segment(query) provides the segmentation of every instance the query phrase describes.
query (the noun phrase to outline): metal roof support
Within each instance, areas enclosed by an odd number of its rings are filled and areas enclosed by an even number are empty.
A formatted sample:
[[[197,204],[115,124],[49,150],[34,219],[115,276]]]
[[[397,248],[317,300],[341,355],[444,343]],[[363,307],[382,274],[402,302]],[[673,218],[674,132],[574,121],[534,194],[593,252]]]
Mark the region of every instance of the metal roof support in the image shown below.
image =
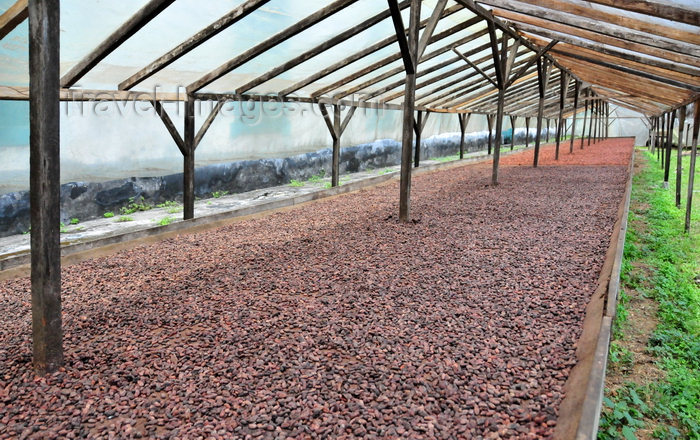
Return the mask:
[[[176,0],[151,0],[124,23],[108,37],[95,49],[78,63],[65,75],[61,79],[60,86],[66,88],[73,86],[78,81],[101,61],[142,28],[174,2]]]
[[[43,375],[57,370],[64,363],[61,306],[60,213],[60,129],[59,80],[60,53],[59,49],[60,25],[59,0],[31,0],[28,5],[29,27],[30,109],[30,160],[31,282],[33,360],[37,374]]]
[[[697,154],[698,134],[700,127],[700,98],[695,100],[694,106],[693,127],[693,132],[691,146],[691,155],[690,159],[687,198],[684,230],[687,234],[690,229],[692,205],[694,186],[694,180]]]
[[[414,63],[410,69],[406,67],[406,75],[403,114],[402,147],[400,181],[399,220],[403,222],[410,221],[411,164],[411,155],[412,151],[416,77],[417,64],[416,64],[419,39],[419,28],[421,0],[411,0],[410,19],[408,38],[408,46],[405,50],[410,51],[403,55],[404,59],[409,59]],[[403,34],[403,28],[396,27],[397,37]]]

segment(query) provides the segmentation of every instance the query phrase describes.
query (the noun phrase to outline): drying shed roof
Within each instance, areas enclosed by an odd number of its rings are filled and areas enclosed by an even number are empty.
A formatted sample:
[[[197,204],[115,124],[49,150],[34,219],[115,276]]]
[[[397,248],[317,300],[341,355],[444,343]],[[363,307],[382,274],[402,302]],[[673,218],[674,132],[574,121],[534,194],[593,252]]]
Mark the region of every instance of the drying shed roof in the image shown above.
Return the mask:
[[[406,61],[401,50],[406,34],[395,30],[407,26],[410,1],[346,0],[232,0],[209,2],[190,0],[160,0],[121,2],[65,0],[61,1],[61,82],[63,99],[83,99],[76,90],[109,90],[115,98],[151,100],[153,90],[158,87],[157,100],[184,100],[188,94],[197,99],[280,99],[308,102],[340,102],[400,109],[403,102]],[[558,112],[560,91],[565,90],[568,98],[587,88],[587,95],[603,99],[652,117],[695,100],[700,91],[700,8],[691,0],[669,3],[660,1],[598,0],[587,2],[576,0],[422,0],[415,109],[439,112],[495,113],[497,86],[507,85],[505,113],[518,116],[535,116],[539,96],[538,73],[553,64],[546,92],[545,117]],[[28,55],[26,22],[26,0],[0,0],[0,38],[5,37],[0,53],[4,66],[0,75],[0,99],[28,99]],[[566,99],[567,112],[573,111],[573,99]],[[187,92],[173,93],[177,86],[184,86]],[[94,98],[94,93],[84,92],[85,99]]]

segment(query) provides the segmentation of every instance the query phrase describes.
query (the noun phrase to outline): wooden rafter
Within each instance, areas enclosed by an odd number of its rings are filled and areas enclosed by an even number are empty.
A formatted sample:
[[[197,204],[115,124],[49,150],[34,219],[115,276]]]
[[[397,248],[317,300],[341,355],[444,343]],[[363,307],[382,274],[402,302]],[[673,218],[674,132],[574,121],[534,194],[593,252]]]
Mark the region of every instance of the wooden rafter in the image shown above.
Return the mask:
[[[666,3],[662,3],[649,0],[588,0],[594,3],[638,13],[669,20],[698,26],[700,22],[700,11],[681,7]]]
[[[544,19],[502,9],[494,9],[493,13],[500,17],[515,23],[528,26],[528,28],[522,28],[531,32],[533,27],[540,29],[544,29],[607,45],[618,47],[627,50],[663,59],[696,67],[700,67],[700,58],[692,55],[686,55],[631,41],[576,27],[554,22]]]
[[[28,17],[28,0],[19,0],[8,8],[0,17],[0,40],[2,39],[13,30]]]
[[[67,72],[61,79],[61,87],[66,88],[73,86],[86,74],[101,61],[142,28],[174,2],[176,0],[151,0],[124,23],[91,52]]]
[[[562,25],[570,26],[603,35],[642,44],[648,46],[679,53],[698,57],[700,53],[699,47],[689,42],[667,39],[663,37],[651,35],[647,32],[628,29],[615,25],[609,25],[601,26],[598,20],[588,18],[530,5],[530,4],[514,2],[509,0],[487,0],[483,2],[495,6],[492,11],[495,15],[510,19],[503,15],[503,11],[545,20]],[[650,23],[647,27],[653,27]]]

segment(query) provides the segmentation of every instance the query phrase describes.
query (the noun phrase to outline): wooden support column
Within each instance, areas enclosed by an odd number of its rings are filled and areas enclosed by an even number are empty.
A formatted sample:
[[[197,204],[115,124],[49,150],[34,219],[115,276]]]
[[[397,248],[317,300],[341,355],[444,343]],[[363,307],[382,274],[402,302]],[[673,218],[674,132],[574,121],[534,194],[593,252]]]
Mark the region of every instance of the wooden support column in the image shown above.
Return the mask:
[[[690,160],[686,208],[685,223],[685,233],[689,232],[690,228],[691,219],[692,203],[694,187],[694,179],[697,154],[698,134],[700,126],[700,99],[696,99],[694,106],[693,127],[693,131],[691,147],[691,156]]]
[[[60,61],[59,0],[31,0],[28,5],[29,30],[30,110],[30,164],[31,280],[32,326],[34,368],[38,374],[43,375],[57,370],[64,363],[61,300],[60,221],[60,140],[59,71]]]
[[[598,132],[600,125],[600,115],[599,100],[595,100],[593,103],[594,111],[594,117],[593,134],[592,138],[594,144],[597,143],[598,137]]]
[[[589,103],[588,99],[584,99],[584,108],[583,123],[580,142],[580,149],[584,148],[585,135],[586,131],[586,122],[589,104]],[[588,89],[584,94],[584,98],[588,98]]]
[[[580,82],[575,78],[574,97],[574,103],[573,105],[574,109],[572,117],[572,124],[570,144],[570,154],[573,154],[575,136],[576,126],[576,120],[578,107],[578,103],[580,90]]]
[[[675,110],[669,112],[669,117],[667,133],[665,154],[664,161],[664,188],[668,188],[669,186],[670,164],[670,160],[672,148],[672,138],[673,128],[675,121]]]
[[[498,92],[498,98],[497,96],[498,103],[496,119],[495,141],[493,155],[492,180],[491,184],[494,186],[498,185],[498,177],[500,154],[500,149],[502,138],[502,131],[505,95],[505,89],[501,88]]]
[[[676,200],[676,207],[680,209],[681,205],[681,197],[682,175],[682,163],[683,141],[683,130],[685,126],[686,110],[686,106],[680,107],[679,118],[679,134],[677,150],[676,183]]]
[[[414,130],[416,138],[415,144],[414,163],[414,167],[419,167],[420,161],[421,147],[421,143],[422,133],[430,113],[426,112],[424,117],[422,111],[417,111],[417,118],[414,122]]]
[[[589,130],[587,144],[590,147],[592,138],[593,128],[595,124],[595,100],[590,101],[590,119]]]
[[[666,129],[666,124],[667,118],[665,113],[660,117],[661,121],[661,130],[658,138],[657,147],[657,161],[659,161],[660,167],[663,167],[663,159],[664,145]]]
[[[525,148],[528,148],[529,146],[529,133],[530,121],[531,117],[525,117],[526,138],[525,141]]]
[[[569,80],[569,76],[566,72],[562,72],[560,79],[559,113],[556,134],[555,160],[559,160],[559,155],[560,143],[562,138],[565,134],[566,130],[563,117],[564,108],[566,103],[566,95],[568,88]]]
[[[184,138],[183,173],[183,216],[185,220],[194,218],[195,184],[195,146],[194,142],[195,136],[195,98],[189,94],[185,104]]]
[[[357,107],[352,106],[341,123],[341,107],[338,103],[333,105],[333,119],[331,120],[324,103],[318,103],[319,107],[321,111],[322,115],[331,135],[333,143],[332,145],[331,184],[332,187],[339,186],[339,175],[340,143],[342,134],[345,130]]]
[[[488,137],[487,154],[490,155],[492,154],[493,131],[493,129],[494,115],[487,115],[488,133]]]
[[[542,132],[542,123],[546,94],[551,72],[552,64],[546,59],[538,60],[537,62],[538,78],[538,87],[539,99],[538,103],[537,126],[534,154],[533,167],[538,167],[538,162]]]
[[[550,142],[549,141],[550,135],[550,119],[548,118],[546,118],[546,143]]]
[[[605,104],[606,111],[605,128],[605,137],[609,139],[609,132],[610,124],[609,120],[610,116],[610,107],[609,102],[606,101]]]
[[[471,114],[472,113],[458,113],[459,122],[461,135],[460,137],[459,158],[462,159],[464,158],[464,145],[465,133]]]
[[[413,144],[413,130],[415,99],[417,62],[418,57],[420,10],[421,0],[411,0],[408,39],[404,31],[404,27],[396,0],[388,0],[392,13],[392,18],[404,61],[404,65],[406,73],[403,114],[402,155],[400,177],[400,189],[399,220],[403,222],[410,221],[411,164],[411,156]]]
[[[517,120],[517,116],[513,115],[510,115],[509,118],[510,118],[511,128],[511,139],[510,150],[513,151],[515,142],[515,127]]]

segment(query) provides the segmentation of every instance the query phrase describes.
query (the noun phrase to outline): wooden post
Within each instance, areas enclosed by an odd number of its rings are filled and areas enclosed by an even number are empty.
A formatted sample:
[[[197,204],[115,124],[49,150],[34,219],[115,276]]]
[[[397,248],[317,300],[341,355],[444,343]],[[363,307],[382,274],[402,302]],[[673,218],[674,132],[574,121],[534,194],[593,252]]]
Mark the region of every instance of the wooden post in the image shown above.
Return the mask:
[[[566,102],[566,95],[568,88],[569,76],[566,72],[562,72],[560,79],[559,113],[556,134],[555,160],[559,160],[559,152],[561,139],[565,134],[566,130],[564,124],[563,113]]]
[[[681,197],[682,175],[682,163],[683,141],[683,130],[685,126],[686,106],[682,106],[680,110],[679,119],[679,136],[677,149],[676,184],[676,207],[680,209],[681,205]]]
[[[411,0],[410,13],[410,18],[407,48],[402,50],[405,62],[411,62],[407,65],[406,74],[403,115],[402,156],[400,178],[400,195],[399,218],[401,222],[408,222],[410,218],[411,165],[411,156],[413,144],[413,130],[415,99],[417,59],[419,40],[419,29],[421,0]],[[403,24],[396,26],[400,19],[400,13],[397,18],[394,13],[393,17],[399,42],[404,31]]]
[[[63,364],[61,295],[60,224],[60,140],[59,71],[60,61],[59,0],[31,0],[28,5],[29,27],[30,111],[30,180],[31,252],[31,291],[32,313],[33,358],[35,371],[41,375],[55,371]]]
[[[666,131],[667,123],[667,115],[663,114],[661,117],[662,123],[661,127],[661,131],[658,142],[657,159],[659,161],[659,165],[663,168],[663,159],[665,151],[665,142],[667,130]]]
[[[546,143],[550,142],[549,141],[550,135],[550,119],[548,118],[546,118]]]
[[[656,118],[652,117],[649,122],[650,122],[649,139],[649,149],[648,147],[649,152],[653,154],[654,150],[655,135],[656,125]]]
[[[698,134],[700,126],[700,99],[696,99],[694,106],[693,131],[691,149],[691,155],[689,169],[689,173],[687,197],[685,221],[685,232],[689,232],[691,220],[692,202],[694,187],[694,179],[696,163],[697,152]]]
[[[510,150],[513,151],[515,142],[515,127],[517,120],[517,116],[511,115],[508,117],[510,118],[511,128],[511,139]]]
[[[496,125],[495,142],[493,154],[492,179],[492,185],[494,186],[498,185],[498,176],[500,155],[500,151],[502,136],[503,114],[504,110],[505,90],[504,88],[500,88],[498,92],[498,103],[496,121]]]
[[[675,121],[675,109],[669,113],[669,118],[667,134],[666,143],[665,155],[664,160],[664,188],[668,188],[669,186],[670,164],[670,160],[672,148],[672,136],[673,128]]]
[[[598,138],[598,133],[600,125],[600,115],[599,100],[595,100],[593,104],[594,106],[594,118],[595,122],[593,128],[593,134],[592,138],[594,144],[597,142]]]
[[[470,119],[471,113],[458,113],[460,128],[461,135],[460,138],[460,143],[459,156],[462,160],[464,156],[464,145],[465,133],[469,119]]]
[[[414,167],[418,168],[420,163],[421,145],[422,130],[423,116],[423,111],[417,111],[417,116],[416,120],[414,124],[414,129],[416,138],[415,142],[414,161]]]
[[[529,133],[530,121],[531,117],[525,117],[526,135],[525,144],[525,148],[528,148],[529,146]]]
[[[195,129],[195,100],[193,96],[188,95],[185,105],[184,138],[184,162],[183,185],[183,194],[184,218],[185,220],[194,218],[194,205],[195,197],[194,193],[195,179],[195,151],[194,147]]]
[[[574,153],[573,152],[574,146],[576,120],[578,105],[579,96],[580,88],[580,82],[575,79],[574,94],[574,111],[572,117],[572,124],[570,144],[570,154]]]
[[[339,167],[340,145],[340,135],[333,136],[332,159],[332,169],[331,184],[333,188],[339,185]],[[333,104],[333,124],[335,128],[340,126],[341,109],[339,104]]]
[[[609,132],[610,124],[609,120],[610,114],[610,106],[608,102],[605,102],[606,113],[605,126],[605,137],[609,139]]]
[[[590,146],[591,144],[593,126],[595,125],[595,101],[590,101],[590,119],[588,136],[587,145]]]
[[[588,99],[584,99],[584,110],[583,123],[580,142],[580,149],[584,148],[585,135],[586,131],[586,122],[589,105],[588,106],[589,102]],[[588,98],[588,91],[584,92],[584,97]]]
[[[487,115],[488,132],[488,136],[487,155],[491,155],[492,151],[493,131],[493,121],[494,115]]]

